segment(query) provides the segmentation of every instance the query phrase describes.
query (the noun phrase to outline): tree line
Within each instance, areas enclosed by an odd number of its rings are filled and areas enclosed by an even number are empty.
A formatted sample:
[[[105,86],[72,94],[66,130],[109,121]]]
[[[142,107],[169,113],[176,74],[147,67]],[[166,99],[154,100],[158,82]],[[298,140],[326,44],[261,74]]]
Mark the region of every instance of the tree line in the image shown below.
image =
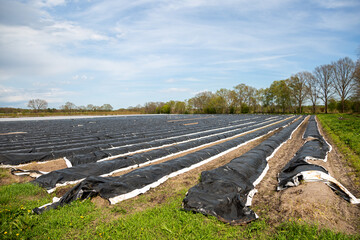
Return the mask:
[[[289,77],[288,79],[275,81],[267,88],[263,88],[257,89],[251,86],[244,84],[240,84],[233,87],[233,89],[220,89],[215,92],[207,91],[198,93],[194,97],[184,101],[154,102],[147,102],[144,106],[130,107],[127,109],[149,114],[162,113],[166,114],[173,113],[178,114],[191,113],[222,114],[245,113],[316,113],[323,112],[325,113],[337,111],[342,112],[360,112],[360,59],[355,63],[351,58],[345,57],[331,63],[322,65],[315,68],[312,72],[306,71],[299,72]]]
[[[74,103],[70,102],[66,102],[64,105],[60,106],[59,110],[67,112],[78,111],[112,111],[113,107],[109,104],[104,104],[101,106],[96,106],[92,104],[88,104],[87,106],[76,106]],[[48,108],[48,104],[46,100],[40,99],[30,99],[27,105],[31,110],[37,111],[46,110],[50,112],[52,111],[56,111],[58,109],[52,109]]]

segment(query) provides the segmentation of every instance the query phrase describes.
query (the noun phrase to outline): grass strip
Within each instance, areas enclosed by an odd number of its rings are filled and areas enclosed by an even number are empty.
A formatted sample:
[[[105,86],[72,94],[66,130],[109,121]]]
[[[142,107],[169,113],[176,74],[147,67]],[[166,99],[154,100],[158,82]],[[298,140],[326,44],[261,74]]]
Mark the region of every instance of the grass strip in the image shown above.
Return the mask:
[[[276,227],[272,226],[266,217],[253,222],[245,226],[232,226],[223,223],[212,217],[206,217],[201,214],[181,210],[181,203],[187,189],[183,189],[170,197],[160,204],[135,211],[126,202],[112,206],[97,206],[89,200],[81,201],[76,201],[71,204],[56,210],[50,210],[41,215],[32,214],[31,209],[36,206],[49,202],[54,195],[48,195],[43,189],[28,183],[0,186],[0,218],[1,224],[0,239],[358,239],[359,236],[352,236],[334,232],[329,230],[321,230],[315,225],[294,221],[284,223]],[[146,194],[132,201],[131,204],[140,204],[149,200]]]
[[[342,114],[321,114],[317,116],[322,126],[325,131],[335,144],[339,150],[344,156],[349,165],[354,169],[354,173],[349,173],[355,175],[355,184],[359,186],[360,184],[360,115]]]

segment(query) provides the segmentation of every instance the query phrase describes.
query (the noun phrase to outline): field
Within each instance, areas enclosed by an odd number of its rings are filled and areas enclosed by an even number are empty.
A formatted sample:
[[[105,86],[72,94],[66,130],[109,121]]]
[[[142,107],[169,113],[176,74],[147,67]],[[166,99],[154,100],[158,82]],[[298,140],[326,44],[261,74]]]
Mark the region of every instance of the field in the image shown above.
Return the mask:
[[[0,169],[0,196],[1,236],[5,239],[127,239],[131,238],[142,239],[229,239],[304,239],[357,239],[359,235],[359,205],[351,204],[322,182],[302,182],[299,186],[277,191],[278,183],[277,177],[292,158],[301,155],[301,149],[306,150],[306,143],[330,144],[333,149],[329,153],[321,151],[307,161],[325,169],[355,195],[359,196],[359,186],[356,181],[356,171],[353,166],[348,166],[346,156],[342,157],[343,148],[351,148],[359,138],[356,134],[347,142],[340,138],[345,145],[338,149],[335,145],[330,130],[323,134],[322,126],[318,129],[326,141],[321,136],[317,137],[315,120],[307,117],[280,115],[159,115],[155,116],[128,116],[103,118],[0,122],[1,130],[0,160],[4,168]],[[233,196],[247,199],[252,198],[250,209],[260,217],[249,220],[251,215],[227,214],[206,212],[206,217],[191,204],[202,192],[198,190],[210,188],[203,204],[214,197],[213,203],[223,195],[232,196],[233,189],[224,186],[235,185],[247,190],[240,190]],[[43,205],[51,202],[53,197],[67,196],[51,207],[58,209],[38,208]],[[330,115],[318,117],[322,121],[337,121]],[[335,116],[342,123],[354,116]],[[224,185],[207,184],[217,177]],[[250,196],[251,188],[258,191],[254,196]],[[17,168],[13,176],[8,167]],[[241,181],[236,176],[248,176]],[[225,170],[228,174],[218,174]],[[222,208],[235,206],[228,204]],[[325,157],[326,162],[318,160]],[[359,156],[353,149],[353,155]],[[311,168],[310,163],[303,164]],[[355,174],[347,174],[350,170]]]

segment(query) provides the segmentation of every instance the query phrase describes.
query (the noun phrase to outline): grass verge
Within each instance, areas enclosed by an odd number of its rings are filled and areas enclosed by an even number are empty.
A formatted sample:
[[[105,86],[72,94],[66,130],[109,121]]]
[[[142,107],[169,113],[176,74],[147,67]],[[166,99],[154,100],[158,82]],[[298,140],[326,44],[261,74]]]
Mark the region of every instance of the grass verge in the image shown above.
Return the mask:
[[[356,183],[359,187],[360,183],[360,114],[322,114],[317,116],[323,128],[333,141],[336,145],[339,150],[344,156],[346,160],[349,164],[354,170],[354,174],[356,179]]]
[[[320,230],[317,226],[298,221],[290,221],[277,226],[271,226],[266,218],[260,219],[245,226],[232,226],[223,223],[212,217],[206,217],[201,214],[181,210],[181,203],[186,191],[184,188],[176,194],[165,200],[162,204],[133,211],[126,201],[111,207],[101,207],[97,206],[89,200],[82,201],[76,201],[71,204],[56,210],[51,210],[40,215],[32,214],[31,209],[51,201],[53,195],[49,195],[42,189],[29,183],[23,183],[3,186],[0,187],[0,201],[1,239],[358,239],[359,236],[352,236],[333,232],[329,230]],[[147,195],[143,195],[132,201],[131,204],[141,204],[147,199]]]

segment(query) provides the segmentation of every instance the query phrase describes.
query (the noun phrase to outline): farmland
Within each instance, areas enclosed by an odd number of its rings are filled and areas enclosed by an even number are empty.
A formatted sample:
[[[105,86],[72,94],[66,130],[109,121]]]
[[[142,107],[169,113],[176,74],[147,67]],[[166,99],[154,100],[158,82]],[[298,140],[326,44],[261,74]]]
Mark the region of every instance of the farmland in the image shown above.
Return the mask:
[[[0,152],[3,167],[17,168],[12,176],[8,168],[1,169],[1,233],[3,238],[75,239],[104,238],[158,238],[162,239],[177,238],[191,239],[206,238],[276,238],[281,239],[294,238],[355,238],[359,228],[359,208],[339,196],[323,183],[304,183],[299,186],[280,191],[275,191],[278,183],[276,177],[300,148],[306,150],[306,144],[312,141],[324,145],[324,156],[313,156],[311,162],[324,168],[354,194],[358,196],[357,186],[344,172],[336,149],[327,154],[329,146],[317,130],[315,119],[288,115],[158,115],[52,120],[0,122],[2,130]],[[244,216],[235,216],[236,220],[227,220],[222,213],[202,212],[208,216],[197,213],[196,207],[190,204],[197,185],[204,187],[210,176],[221,176],[216,182],[223,182],[249,190],[237,192],[235,197],[252,198],[252,204],[243,207],[259,215],[258,219],[244,220]],[[54,196],[63,198],[46,209],[39,207],[50,202]],[[240,182],[230,174],[229,170],[247,177]],[[320,140],[304,140],[308,134]],[[230,196],[234,190],[230,190],[222,195]],[[327,158],[327,162],[319,161],[314,158]],[[253,197],[250,193],[255,188],[258,192]],[[228,174],[217,174],[225,169]],[[35,180],[27,175],[36,176]],[[183,211],[188,207],[192,211]],[[220,186],[221,191],[227,188]],[[252,164],[255,170],[250,170]]]

